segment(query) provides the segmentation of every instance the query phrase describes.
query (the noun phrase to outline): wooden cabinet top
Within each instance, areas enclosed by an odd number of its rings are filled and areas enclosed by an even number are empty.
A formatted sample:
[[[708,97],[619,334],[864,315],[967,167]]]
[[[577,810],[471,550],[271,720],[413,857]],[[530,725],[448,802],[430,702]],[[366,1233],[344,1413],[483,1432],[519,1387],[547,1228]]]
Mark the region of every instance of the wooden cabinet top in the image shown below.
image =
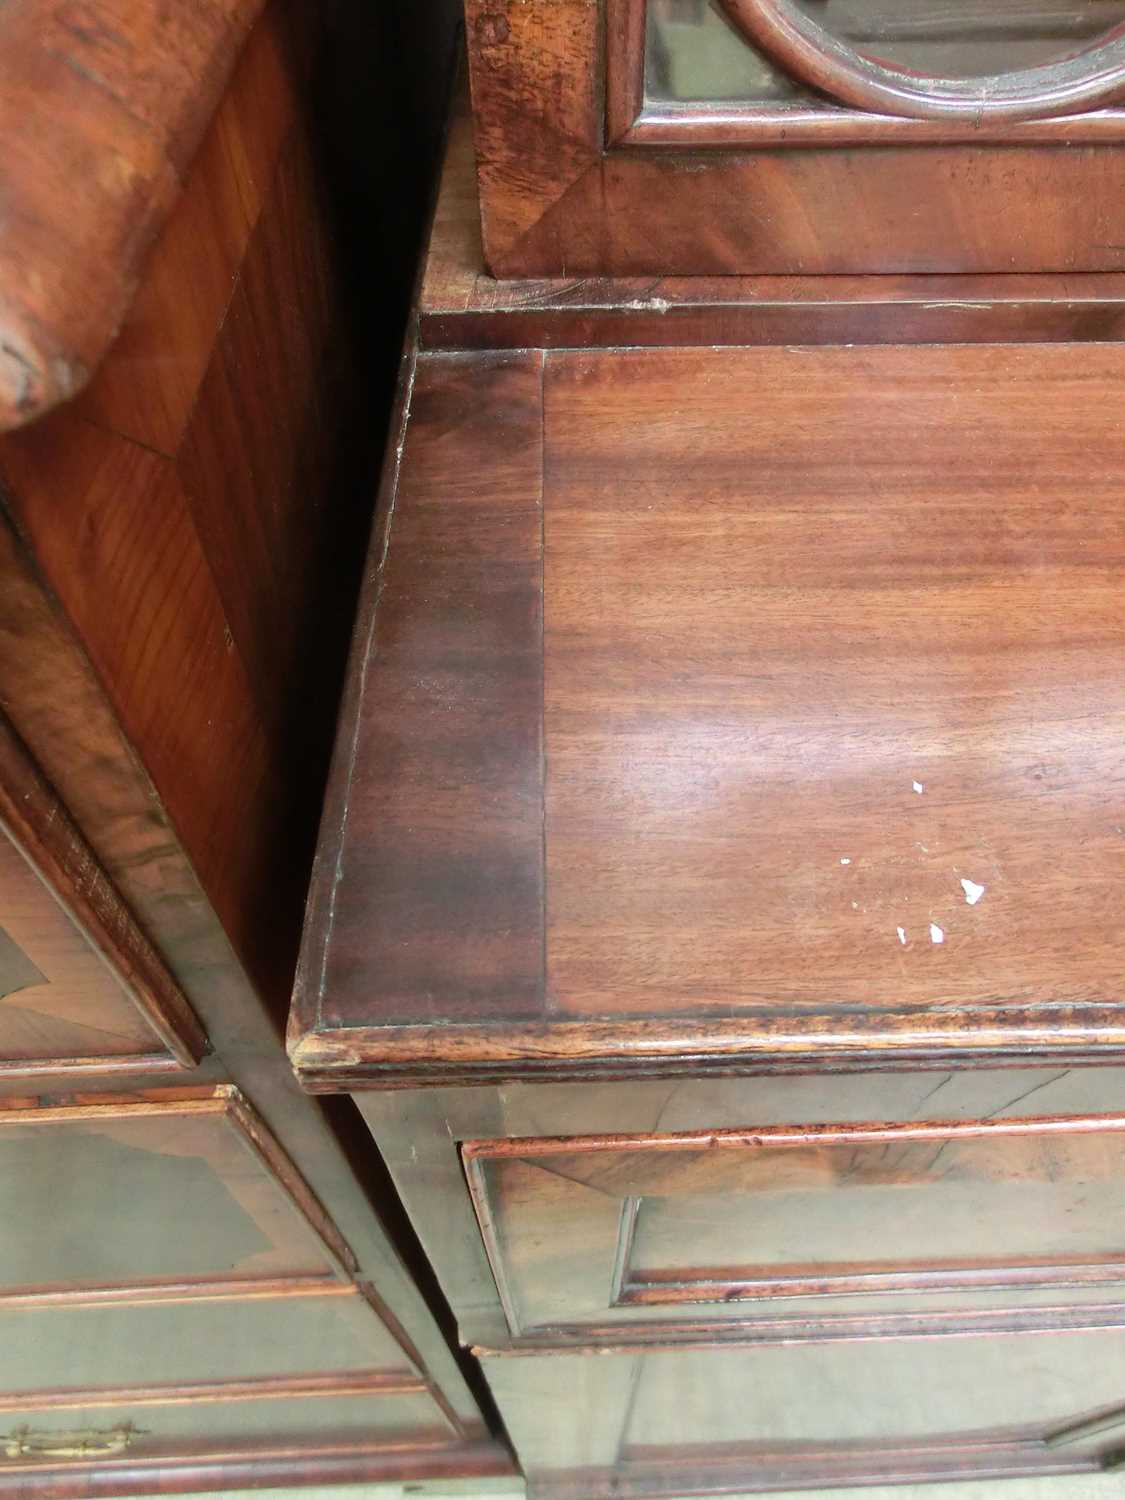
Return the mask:
[[[672,1074],[682,1071],[1108,1059],[1125,1049],[1120,898],[1125,869],[1124,529],[1117,477],[1125,467],[1125,434],[1117,417],[1125,354],[1119,346],[682,349],[423,356],[419,363],[390,522],[376,540],[314,883],[291,1036],[292,1059],[308,1086]]]
[[[263,0],[86,0],[13,0],[0,15],[0,137],[4,142],[0,188],[0,430],[21,426],[81,389],[107,350],[136,289],[146,252],[179,196],[181,181]]]

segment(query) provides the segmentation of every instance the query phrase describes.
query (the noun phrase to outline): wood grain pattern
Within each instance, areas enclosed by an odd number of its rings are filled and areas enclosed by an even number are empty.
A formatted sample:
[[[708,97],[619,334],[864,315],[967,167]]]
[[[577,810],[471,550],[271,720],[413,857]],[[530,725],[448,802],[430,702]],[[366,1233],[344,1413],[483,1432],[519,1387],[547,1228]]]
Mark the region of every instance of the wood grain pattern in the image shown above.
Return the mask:
[[[27,423],[79,389],[102,358],[135,290],[144,253],[176,200],[180,177],[206,128],[247,31],[261,7],[260,0],[207,0],[203,3],[130,5],[120,0],[97,0],[78,11],[59,0],[24,0],[6,8],[0,31],[0,70],[9,83],[3,94],[0,128],[9,144],[4,167],[4,264],[8,270],[0,296],[0,427]]]
[[[3,1377],[10,1412],[0,1456],[0,1492],[19,1494],[258,1484],[267,1476],[373,1477],[483,1465],[485,1425],[454,1350],[374,1209],[382,1183],[353,1150],[351,1112],[302,1100],[279,1048],[347,624],[368,518],[363,481],[381,437],[378,303],[391,327],[403,291],[371,270],[372,135],[340,91],[349,76],[402,68],[359,46],[344,66],[345,36],[391,34],[356,7],[271,0],[237,61],[234,46],[213,79],[200,55],[224,6],[50,5],[17,0],[0,24],[0,56],[17,18],[37,27],[49,12],[75,35],[43,30],[58,67],[30,79],[39,118],[70,127],[70,90],[105,91],[106,117],[133,104],[166,192],[150,204],[146,185],[96,123],[76,124],[87,152],[42,186],[53,212],[70,295],[80,291],[85,332],[126,323],[97,376],[73,401],[0,440],[0,703],[52,790],[60,839],[66,810],[107,879],[204,1021],[216,1048],[193,1073],[193,1089],[159,1087],[170,1058],[154,1049],[130,1074],[107,1056],[76,1085],[53,1056],[1,1075],[4,1196],[14,1226],[4,1238]],[[98,239],[113,223],[83,224],[87,190],[127,188],[130,268]],[[158,130],[176,103],[166,70],[174,55],[201,113],[163,154]],[[420,188],[397,204],[406,259]],[[36,129],[30,106],[9,167],[17,176]],[[198,1095],[236,1078],[256,1105]],[[49,294],[16,258],[7,268],[20,292]],[[433,45],[452,33],[448,6],[430,6]],[[138,79],[108,76],[118,50],[137,67]],[[85,180],[99,165],[124,175],[117,185]],[[410,1390],[386,1390],[393,1371],[408,1371]],[[344,160],[356,162],[356,182],[336,181]],[[139,254],[155,236],[138,291]],[[125,1425],[130,1456],[113,1456]],[[119,306],[114,277],[131,276]]]
[[[352,783],[365,791],[345,833],[334,935],[321,926],[306,939],[325,990],[320,1020],[303,999],[293,1021],[293,1057],[311,1079],[450,1081],[553,1072],[562,1076],[871,1061],[1114,1055],[1125,1039],[1116,975],[1115,896],[1125,852],[1121,835],[1119,529],[1105,475],[1118,460],[1111,392],[1124,370],[1117,349],[1049,346],[596,353],[546,356],[544,429],[546,1004],[500,1019],[504,979],[410,1009],[362,952],[377,910],[388,947],[431,898],[414,884],[427,859],[413,849],[407,873],[394,875],[369,809],[405,784],[385,772],[369,728],[395,699],[380,690],[378,656],[357,725]],[[427,785],[454,785],[474,803],[526,786],[502,738],[504,760],[467,767],[397,715],[394,767],[429,765]],[[496,409],[459,408],[457,421],[419,444],[409,503],[441,495],[451,465],[475,476]],[[426,589],[395,597],[394,641],[426,641],[445,624]],[[440,963],[471,972],[478,937],[461,918],[442,927]],[[490,620],[508,596],[480,572],[463,607]],[[540,932],[533,912],[518,934],[531,953]],[[433,356],[421,370],[472,369]]]
[[[539,222],[546,210],[565,196],[573,184],[596,164],[601,145],[598,59],[600,48],[598,8],[584,0],[558,0],[550,5],[526,5],[517,0],[466,0],[466,26],[478,164],[481,174],[484,236],[490,259],[496,262]]]
[[[986,1121],[1013,1127],[992,1143],[1016,1165],[1063,1138],[1099,1157],[1115,1137],[1099,1139],[1095,1117],[1119,1115],[1123,1070],[1116,1066],[1039,1068],[1026,1066],[912,1072],[902,1067],[868,1072],[814,1071],[776,1076],[716,1077],[701,1069],[691,1078],[569,1083],[546,1079],[487,1087],[362,1092],[356,1098],[443,1284],[467,1344],[497,1350],[528,1344],[541,1352],[571,1343],[584,1347],[761,1340],[782,1342],[820,1337],[892,1337],[949,1326],[968,1328],[1004,1329],[1046,1319],[1054,1326],[1122,1321],[1122,1307],[1106,1284],[1006,1291],[1002,1296],[934,1297],[930,1311],[905,1314],[901,1305],[841,1298],[833,1310],[824,1301],[797,1317],[781,1303],[734,1308],[673,1306],[670,1293],[657,1327],[634,1310],[597,1317],[588,1301],[603,1305],[614,1284],[614,1240],[629,1237],[621,1197],[643,1161],[671,1188],[634,1248],[652,1243],[647,1234],[682,1214],[684,1241],[702,1240],[739,1216],[739,1193],[726,1192],[692,1212],[677,1193],[710,1172],[738,1174],[739,1150],[734,1148],[729,1169],[711,1155],[699,1166],[685,1154],[683,1180],[670,1159],[661,1171],[660,1139],[724,1137],[796,1143],[803,1138],[830,1143],[849,1134],[861,1172],[895,1135],[903,1142],[897,1154],[933,1159],[945,1140],[922,1141],[939,1116],[969,1133]],[[538,1246],[523,1238],[530,1264],[553,1264],[563,1278],[588,1270],[581,1292],[591,1319],[578,1330],[562,1325],[563,1305],[551,1309],[551,1334],[513,1341],[470,1192],[461,1143],[494,1142],[500,1174],[506,1175],[527,1140],[542,1142],[546,1153],[530,1196],[504,1195],[492,1211],[494,1229],[533,1221],[532,1204],[560,1213]],[[979,1229],[1002,1237],[999,1259],[1009,1259],[1019,1240],[1064,1226],[988,1215]],[[841,1212],[837,1235],[841,1244],[866,1230],[866,1220]],[[576,1137],[582,1143],[563,1170],[576,1169],[572,1180],[550,1172],[552,1152],[565,1159]],[[600,1144],[651,1142],[630,1154],[601,1156]],[[1054,1118],[1061,1136],[1037,1141],[1036,1118]],[[777,1234],[775,1251],[788,1244],[795,1261],[804,1254],[803,1238]],[[931,1168],[938,1192],[953,1142]],[[1081,1197],[1081,1170],[1058,1186]],[[869,1132],[883,1135],[883,1144],[859,1151]],[[582,1177],[592,1169],[599,1186],[585,1189]],[[1015,1191],[1021,1178],[1014,1172],[1003,1190]],[[1096,1215],[1097,1193],[1081,1213]],[[934,1243],[947,1227],[935,1219]],[[846,1183],[834,1190],[847,1205]],[[481,1146],[486,1167],[492,1146]]]
[[[1051,276],[996,275],[691,277],[657,276],[617,278],[603,276],[497,281],[486,273],[481,237],[479,199],[467,103],[461,102],[453,121],[418,306],[419,343],[430,350],[722,345],[1113,341],[1125,333],[1125,279],[1117,274]]]
[[[80,409],[89,419],[168,457],[177,454],[234,294],[243,280],[244,257],[271,199],[281,150],[301,116],[303,75],[316,53],[311,47],[303,58],[295,36],[297,8],[288,0],[272,0],[252,27],[220,101],[184,177],[178,198],[145,260],[143,275],[113,341],[110,357],[104,360],[81,395]],[[320,229],[314,217],[308,226],[314,236]]]
[[[256,902],[271,865],[269,825],[282,798],[277,747],[271,744],[259,714],[247,669],[234,640],[182,482],[166,459],[88,422],[69,407],[5,439],[0,458],[11,508],[41,567],[52,581],[152,779],[160,788],[234,941],[246,952],[253,941],[248,900]],[[250,802],[245,787],[262,789]]]
[[[469,1141],[461,1148],[473,1201],[513,1340],[579,1337],[582,1326],[598,1326],[600,1338],[671,1336],[681,1318],[718,1335],[736,1319],[741,1337],[753,1338],[758,1320],[773,1330],[819,1322],[825,1337],[863,1317],[925,1313],[953,1320],[967,1312],[1042,1307],[1045,1299],[1118,1302],[1125,1282],[1121,1206],[1115,1196],[1125,1122],[1119,1116],[1028,1120],[841,1125],[650,1135]]]
[[[1122,628],[1115,581],[1121,539],[1101,477],[1117,449],[1109,394],[1123,370],[1115,350],[733,353],[684,355],[557,357],[548,368],[546,421],[552,487],[546,510],[546,672],[549,985],[561,1013],[708,1012],[723,1017],[739,1005],[846,1010],[1118,1004],[1114,892],[1122,874],[1120,724],[1114,665]]]
[[[1125,1309],[1111,1281],[1031,1286],[1018,1256],[1032,1234],[1065,1234],[1080,1224],[1119,1243],[1113,1160],[1120,1147],[1120,1067],[1063,1068],[1044,1073],[1032,1068],[845,1074],[808,1071],[798,1077],[605,1084],[553,1082],[362,1096],[362,1107],[490,1380],[532,1489],[553,1497],[686,1494],[1010,1474],[1097,1466],[1119,1450],[1121,1399],[1116,1375],[1095,1390],[1081,1376],[1080,1347],[1104,1349],[1099,1375],[1119,1357]],[[799,1259],[819,1243],[826,1269],[868,1232],[886,1254],[907,1254],[916,1230],[929,1256],[966,1229],[997,1249],[992,1282],[903,1294],[910,1270],[877,1298],[821,1283],[784,1288],[742,1283],[688,1284],[704,1269],[691,1257],[764,1255]],[[628,1194],[642,1203],[620,1280],[639,1273],[659,1303],[594,1312],[613,1292],[615,1243]],[[471,1189],[490,1179],[477,1234],[472,1233]],[[890,1230],[872,1201],[859,1208],[851,1193],[886,1192]],[[503,1295],[519,1330],[537,1317],[538,1332],[512,1334],[498,1306]],[[1071,1194],[1069,1208],[1033,1205],[1040,1192]],[[691,1308],[677,1298],[711,1293],[725,1301]],[[979,1193],[977,1206],[960,1219],[955,1204]],[[493,1265],[483,1264],[481,1228],[490,1241]],[[567,1325],[582,1304],[592,1321]],[[1115,1111],[1100,1123],[1089,1110]]]
[[[50,935],[46,947],[35,946],[36,960],[46,971],[47,994],[34,997],[32,1013],[41,1012],[48,1035],[53,1018],[75,1025],[86,1046],[73,1057],[16,1046],[10,1028],[10,1008],[5,1008],[5,1036],[0,1042],[0,1069],[7,1073],[21,1071],[20,1063],[98,1066],[86,1053],[105,1047],[117,1066],[160,1067],[159,1052],[166,1049],[168,1061],[190,1068],[204,1055],[208,1042],[177,983],[130,914],[56,796],[44,780],[5,719],[0,714],[0,828],[11,841],[18,866],[21,854],[30,866],[23,878],[35,887],[37,875],[50,889],[40,889],[30,930],[37,933],[46,920]],[[23,936],[12,920],[24,905],[14,900],[15,869],[4,877],[4,923],[9,935]],[[113,1030],[125,1009],[125,1038]]]
[[[291,1162],[237,1090],[223,1085],[201,1099],[125,1104],[68,1105],[0,1111],[0,1147],[9,1200],[19,1204],[18,1227],[8,1234],[0,1261],[0,1304],[8,1291],[26,1303],[28,1293],[71,1291],[80,1295],[104,1285],[198,1282],[203,1290],[217,1282],[286,1276],[334,1280],[357,1270],[353,1254]],[[69,1237],[52,1238],[49,1230],[64,1183],[69,1189]],[[145,1201],[149,1215],[141,1225],[129,1225],[126,1206]],[[52,1171],[36,1172],[31,1166],[50,1157]],[[91,1180],[93,1191],[78,1188],[83,1179]]]
[[[182,1067],[164,1048],[123,985],[30,866],[17,845],[5,836],[0,839],[0,898],[3,904],[3,926],[0,930],[0,1009],[3,1020],[1,1077],[36,1077],[47,1067],[65,1074],[86,1073],[104,1068],[149,1071]]]
[[[197,1077],[235,1077],[268,1116],[272,1130],[360,1255],[363,1278],[374,1281],[469,1431],[481,1431],[474,1403],[438,1329],[382,1231],[325,1117],[301,1098],[288,1069],[278,1066],[277,1042],[261,992],[256,992],[238,962],[151,784],[140,767],[85,656],[42,588],[6,524],[1,524],[0,553],[5,588],[0,589],[0,689],[24,736],[77,817],[98,858],[148,929],[159,935],[161,948],[203,1019],[221,1057],[206,1061]],[[109,1073],[87,1079],[75,1103],[114,1102],[114,1078]],[[26,1098],[27,1082],[0,1083],[0,1091],[23,1110],[41,1109],[43,1097]],[[153,1102],[199,1094],[177,1086],[142,1089],[133,1090]],[[117,1287],[99,1293],[99,1299],[126,1303],[145,1296],[137,1287]],[[166,1285],[162,1292],[172,1301],[201,1294],[202,1288]],[[36,1085],[50,1097],[52,1079],[44,1076]]]
[[[1073,1066],[1110,1063],[1125,1055],[1125,1025],[1113,1007],[1060,1005],[1033,1011],[983,1009],[846,1015],[777,1015],[751,1010],[736,1020],[704,1016],[694,1023],[677,1018],[450,1024],[437,1033],[432,1025],[366,1025],[306,1030],[301,1007],[293,1015],[289,1052],[304,1088],[310,1093],[338,1093],[345,1080],[349,1091],[505,1083],[517,1079],[547,1082],[690,1078],[698,1076],[804,1074],[812,1067],[868,1074],[877,1069],[1012,1066],[1018,1064]]]
[[[1013,145],[991,148],[949,146],[856,148],[848,153],[829,147],[758,152],[612,151],[570,189],[511,250],[499,254],[485,241],[490,269],[500,276],[798,275],[1109,272],[1121,270],[1125,233],[1116,213],[1125,174],[1122,152],[1113,145]]]
[[[324,773],[356,564],[347,560],[366,523],[357,507],[338,505],[340,483],[361,454],[362,386],[345,332],[331,218],[314,166],[306,80],[317,56],[308,12],[286,0],[276,0],[255,27],[157,245],[121,338],[90,387],[67,407],[0,442],[0,461],[10,513],[101,677],[116,712],[160,794],[232,942],[281,1023],[289,991],[316,817],[315,783]]]
[[[420,1011],[436,1019],[483,1006],[501,1015],[535,1014],[542,997],[541,624],[541,359],[535,355],[502,355],[480,361],[438,360],[420,369],[413,390],[412,416],[385,558],[375,552],[366,587],[378,594],[369,634],[356,646],[359,668],[373,673],[364,690],[371,710],[344,727],[336,766],[343,783],[343,848],[316,900],[297,984],[299,1002],[335,1021],[340,995],[356,984],[366,990],[372,961],[380,972],[379,1008],[387,1018],[409,1023]],[[420,587],[431,604],[423,618],[413,606]],[[462,933],[463,942],[449,946],[449,932]],[[321,922],[332,938],[320,944]]]
[[[1124,234],[1114,206],[1120,196],[1121,155],[1109,143],[1122,139],[1119,114],[1091,112],[1080,121],[1006,125],[1003,145],[981,145],[978,132],[951,145],[949,124],[922,121],[889,128],[910,131],[915,144],[879,143],[887,125],[872,116],[844,125],[853,149],[825,149],[840,136],[832,111],[779,121],[771,128],[757,113],[740,124],[729,112],[662,111],[656,136],[643,137],[646,110],[620,141],[605,148],[607,108],[601,84],[609,62],[611,132],[621,129],[623,103],[640,92],[628,71],[640,67],[638,28],[615,7],[604,34],[596,23],[597,8],[577,0],[565,9],[547,1],[483,0],[470,8],[469,51],[480,175],[486,263],[497,277],[894,274],[1112,271],[1120,269]],[[576,13],[583,19],[566,34],[565,65],[560,70],[557,38]],[[606,58],[606,39],[625,55]]]
[[[186,1385],[193,1388],[271,1380],[330,1379],[354,1372],[376,1373],[394,1383],[424,1381],[364,1296],[352,1284],[294,1281],[290,1284],[216,1285],[208,1295],[193,1287],[176,1300],[153,1296],[113,1301],[72,1298],[68,1303],[7,1305],[2,1315],[8,1357],[4,1367],[0,1399],[8,1409],[83,1404],[96,1391],[99,1404],[110,1390],[131,1391],[139,1398],[153,1388],[167,1394]]]
[[[346,537],[356,527],[337,477],[346,471],[357,396],[348,340],[340,334],[349,313],[308,138],[296,129],[279,155],[267,218],[248,246],[177,454],[175,466],[213,575],[230,633],[238,645],[266,732],[281,751],[280,776],[292,782],[310,773],[312,748],[331,720],[339,672],[323,673],[326,646],[342,652],[344,608],[328,595],[324,579],[347,575],[335,539],[337,524]]]

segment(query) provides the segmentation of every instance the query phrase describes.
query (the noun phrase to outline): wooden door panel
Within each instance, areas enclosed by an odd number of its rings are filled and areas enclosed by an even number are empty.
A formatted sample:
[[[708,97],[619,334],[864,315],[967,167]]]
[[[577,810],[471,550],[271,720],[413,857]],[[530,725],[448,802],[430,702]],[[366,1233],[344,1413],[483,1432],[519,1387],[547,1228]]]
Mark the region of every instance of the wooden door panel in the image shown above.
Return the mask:
[[[721,1476],[728,1487],[783,1488],[785,1480],[932,1475],[960,1466],[968,1472],[1032,1472],[1096,1466],[1125,1441],[1125,1331],[1117,1329],[1059,1334],[1044,1331],[990,1338],[963,1337],[827,1342],[771,1347],[629,1350],[486,1358],[485,1369],[532,1486],[576,1480],[575,1459],[587,1466],[586,1481],[595,1493],[612,1474],[614,1488],[680,1493],[676,1485],[706,1490]],[[634,1392],[626,1408],[597,1402],[598,1389],[616,1378]],[[585,1375],[590,1366],[610,1365],[592,1385]]]
[[[1125,1277],[1125,1117],[987,1122],[785,1127],[681,1135],[469,1142],[463,1149],[477,1213],[513,1335],[634,1321],[806,1318],[830,1312],[947,1311],[954,1307],[1011,1307],[1059,1288],[1078,1289],[1090,1299],[1120,1300]]]
[[[162,1102],[0,1110],[0,1196],[5,1206],[5,1228],[0,1240],[0,1299],[67,1297],[96,1289],[163,1288],[266,1281],[287,1278],[333,1280],[350,1261],[350,1252],[290,1163],[234,1089],[225,1086],[203,1096]]]

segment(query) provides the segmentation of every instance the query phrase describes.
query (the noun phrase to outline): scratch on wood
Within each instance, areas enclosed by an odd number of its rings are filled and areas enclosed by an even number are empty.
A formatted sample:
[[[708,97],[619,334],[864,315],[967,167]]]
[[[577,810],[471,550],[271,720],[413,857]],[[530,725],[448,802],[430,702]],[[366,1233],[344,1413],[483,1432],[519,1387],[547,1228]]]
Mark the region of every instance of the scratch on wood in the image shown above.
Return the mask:
[[[1046,1079],[1001,1105],[983,1115],[981,1119],[990,1119],[1013,1107],[1039,1091],[1064,1078],[1072,1070],[1066,1069]]]

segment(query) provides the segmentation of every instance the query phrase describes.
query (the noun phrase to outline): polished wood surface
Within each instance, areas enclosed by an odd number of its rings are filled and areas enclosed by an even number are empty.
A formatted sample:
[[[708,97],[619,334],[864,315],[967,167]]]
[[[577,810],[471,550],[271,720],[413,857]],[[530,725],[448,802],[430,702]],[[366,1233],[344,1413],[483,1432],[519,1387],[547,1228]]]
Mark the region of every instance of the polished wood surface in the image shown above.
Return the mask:
[[[536,423],[539,355],[423,358],[369,648],[359,647],[364,701],[343,732],[336,797],[347,818],[327,822],[322,863],[339,877],[317,885],[292,1029],[293,1058],[312,1078],[443,1079],[774,1064],[779,1060],[1113,1055],[1125,1040],[1117,994],[1115,895],[1121,872],[1118,525],[1105,475],[1119,445],[1110,396],[1123,368],[1116,348],[1047,346],[573,353],[544,355],[542,436]],[[521,592],[536,574],[538,534],[526,524],[539,502],[542,461],[543,762],[531,723],[501,734],[497,705],[534,688],[538,619]],[[464,547],[461,517],[484,505],[490,522]],[[495,571],[496,537],[523,571]],[[493,718],[495,734],[471,740],[466,726]]]
[[[310,126],[302,110],[301,24],[290,5],[274,4],[255,28],[153,256],[152,270],[109,360],[81,398],[0,443],[0,464],[14,521],[52,584],[179,831],[240,957],[279,1009],[283,1006],[303,892],[301,861],[280,856],[311,836],[316,805],[302,805],[304,779],[318,773],[336,676],[315,658],[341,651],[348,593],[328,592],[325,581],[337,557],[328,522],[337,446],[353,442],[352,405],[339,389],[350,348],[340,334],[339,279],[309,162]],[[360,522],[340,516],[341,546]]]
[[[182,140],[156,218],[141,180],[130,177],[131,270],[102,250],[80,189],[45,179],[69,273],[94,333],[108,317],[121,334],[81,394],[0,439],[0,818],[5,826],[0,955],[0,1171],[12,1226],[0,1255],[0,1494],[18,1496],[139,1492],[510,1471],[512,1461],[490,1435],[484,1381],[450,1340],[441,1299],[406,1266],[415,1242],[379,1217],[394,1195],[358,1146],[355,1111],[302,1097],[280,1042],[351,611],[370,515],[365,480],[378,461],[388,352],[369,307],[382,298],[388,321],[401,317],[402,288],[381,279],[357,299],[354,265],[371,278],[361,208],[372,182],[337,183],[351,105],[340,95],[353,71],[370,87],[372,50],[344,62],[342,34],[383,35],[356,7],[272,1],[212,79],[198,55],[224,6],[198,13],[173,53],[207,105]],[[143,7],[113,31],[109,7],[64,8],[22,3],[0,28],[52,14],[75,34],[27,116],[70,121],[68,87],[106,91],[105,110],[129,111],[128,80],[108,76],[115,55],[138,64],[155,112],[179,108]],[[437,49],[453,35],[448,7],[432,6],[428,30]],[[15,175],[34,133],[27,123],[9,166]],[[152,25],[185,22],[167,5]],[[92,154],[107,147],[87,118]],[[27,1021],[32,998],[48,1013]]]
[[[994,275],[683,277],[661,275],[627,278],[592,276],[497,280],[487,274],[482,243],[478,184],[467,101],[462,100],[454,114],[418,305],[418,337],[423,350],[444,350],[706,345],[1117,341],[1125,327],[1125,279],[1119,274],[1040,276]]]
[[[555,357],[544,393],[550,482],[545,509],[548,981],[559,1014],[721,1012],[740,1005],[906,1010],[915,1005],[1011,1008],[1117,1002],[1115,895],[1125,862],[1116,748],[1123,710],[1113,688],[1124,623],[1117,608],[1118,526],[1100,475],[1117,461],[1110,393],[1124,368],[1113,350],[897,350],[748,353],[696,354]]]
[[[469,1017],[483,1008],[518,1016],[536,1012],[542,997],[541,624],[541,356],[516,354],[460,363],[454,374],[426,366],[413,386],[411,427],[420,420],[436,433],[449,432],[456,471],[451,492],[433,471],[443,448],[407,451],[398,483],[392,539],[394,558],[381,583],[376,621],[380,691],[366,697],[379,722],[345,727],[339,755],[346,769],[324,823],[347,839],[354,822],[349,765],[370,789],[372,815],[380,826],[375,846],[361,856],[378,893],[371,905],[366,880],[315,879],[312,898],[333,935],[321,972],[307,971],[332,1019],[340,1018],[335,966],[338,960],[366,988],[369,965],[377,960],[383,972],[382,1010],[405,1024],[414,1024],[421,1006],[436,1023],[453,1011]],[[479,446],[460,444],[466,402],[488,401],[499,419],[475,430]],[[415,602],[420,585],[433,605],[420,619]],[[448,943],[453,927],[464,935],[464,947]],[[368,746],[377,758],[368,769]]]
[[[0,27],[0,69],[5,79],[0,128],[8,144],[3,171],[5,273],[0,292],[0,428],[25,424],[80,390],[104,355],[135,291],[145,253],[176,201],[181,179],[208,123],[262,0],[208,0],[204,3],[124,4],[117,0],[96,0],[79,10],[58,0],[22,0],[6,7]]]
[[[465,0],[465,22],[473,95],[474,134],[481,185],[482,229],[492,272],[522,275],[535,272],[520,256],[505,253],[534,232],[545,211],[560,200],[599,158],[601,145],[597,71],[589,65],[599,53],[598,11],[579,0],[562,0],[549,6],[497,5],[490,0]]]
[[[807,106],[795,112],[685,106],[653,111],[643,105],[643,36],[627,0],[608,5],[604,19],[582,0],[468,0],[466,11],[486,261],[493,275],[506,277],[878,274],[1114,271],[1120,269],[1122,235],[1116,217],[1123,132],[1121,111],[1097,109],[1071,117],[982,127],[976,120],[889,120],[883,115]]]
[[[466,4],[484,248],[477,234],[464,124],[455,126],[367,573],[299,966],[288,1046],[306,1090],[352,1092],[496,1401],[534,1497],[669,1496],[1114,1469],[1125,1454],[1125,1220],[1119,1192],[1125,1028],[1118,974],[1122,856],[1121,536],[1112,477],[1121,465],[1114,273],[1119,245],[1104,211],[1121,165],[1119,112],[1023,122],[878,118],[827,100],[710,99],[704,86],[662,104],[649,89],[644,3]],[[947,50],[954,95],[981,18],[871,14],[816,13],[862,53],[902,27]],[[1058,9],[989,19],[983,31],[1049,51]],[[1034,114],[1024,47],[981,90]],[[705,0],[664,8],[685,28],[705,15]],[[1087,15],[1066,32],[1072,51],[1102,29]]]

